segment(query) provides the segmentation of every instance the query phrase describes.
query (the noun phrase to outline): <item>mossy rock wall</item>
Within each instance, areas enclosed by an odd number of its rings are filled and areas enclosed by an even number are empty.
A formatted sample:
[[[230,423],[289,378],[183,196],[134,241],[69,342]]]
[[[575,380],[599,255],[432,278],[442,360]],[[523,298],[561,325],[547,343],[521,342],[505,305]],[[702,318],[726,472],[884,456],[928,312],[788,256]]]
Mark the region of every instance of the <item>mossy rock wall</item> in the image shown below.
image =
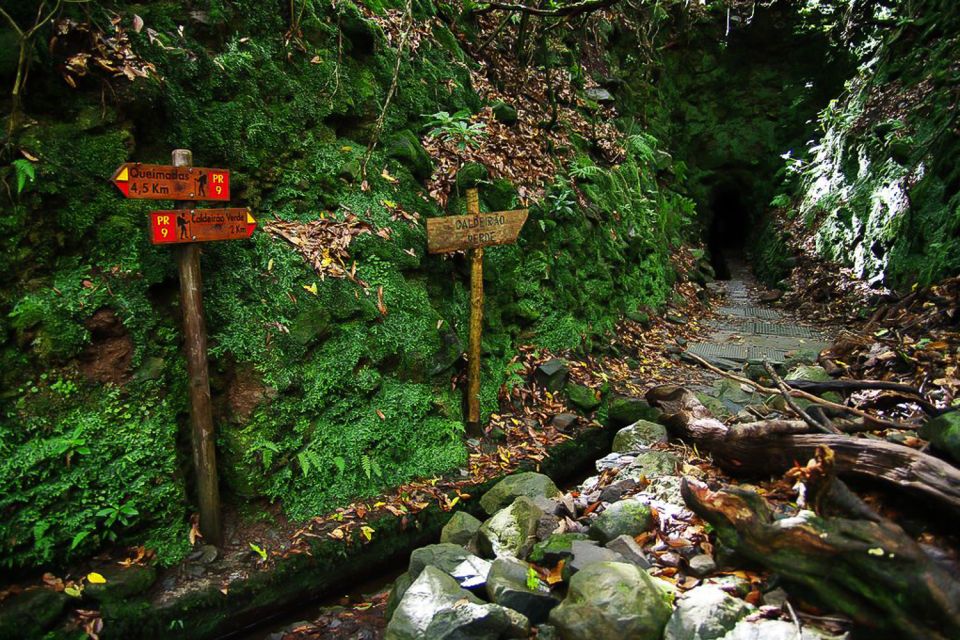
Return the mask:
[[[820,114],[821,135],[805,157],[798,212],[816,235],[816,248],[823,256],[852,268],[855,274],[878,285],[908,289],[916,283],[927,284],[960,271],[960,141],[955,125],[957,73],[955,63],[960,53],[960,18],[953,3],[943,0],[924,0],[917,2],[863,7],[852,23],[856,28],[848,44],[857,54],[861,68],[850,78],[849,89]]]
[[[261,222],[339,219],[351,213],[391,235],[362,234],[349,247],[366,290],[346,280],[320,279],[289,243],[258,230],[250,241],[205,244],[202,261],[218,451],[225,495],[280,500],[290,518],[304,519],[408,479],[466,467],[460,394],[449,383],[461,367],[468,322],[468,266],[462,257],[426,256],[424,226],[393,219],[393,204],[426,217],[446,214],[424,196],[421,184],[400,161],[378,150],[370,160],[367,191],[354,180],[392,77],[396,54],[379,28],[349,1],[308,0],[291,39],[289,2],[208,0],[186,15],[182,3],[148,2],[135,5],[145,29],[133,32],[133,7],[106,3],[83,5],[97,16],[116,8],[137,53],[157,66],[157,79],[112,80],[104,108],[101,83],[90,77],[71,90],[57,75],[58,58],[38,50],[24,109],[36,122],[22,131],[14,144],[35,159],[36,179],[2,197],[0,216],[0,485],[0,566],[25,568],[82,557],[112,543],[145,543],[158,550],[161,563],[175,562],[186,552],[192,501],[187,397],[174,264],[170,249],[149,245],[144,228],[149,202],[123,199],[107,179],[124,160],[167,163],[171,148],[191,148],[197,165],[230,168],[233,205],[249,205]],[[563,175],[537,203],[517,245],[488,250],[482,405],[485,414],[497,409],[500,386],[518,382],[509,365],[519,341],[554,348],[587,348],[613,327],[620,313],[664,301],[673,279],[668,258],[694,205],[654,179],[656,139],[646,136],[633,141],[621,166],[599,171],[583,188],[592,202],[586,211]],[[478,109],[482,103],[469,84],[468,61],[451,34],[437,23],[435,40],[425,39],[404,64],[384,131],[420,129],[424,113]],[[483,207],[515,205],[515,190],[498,180]],[[15,185],[17,171],[7,157],[0,177]],[[431,3],[414,3],[419,20],[435,15]]]

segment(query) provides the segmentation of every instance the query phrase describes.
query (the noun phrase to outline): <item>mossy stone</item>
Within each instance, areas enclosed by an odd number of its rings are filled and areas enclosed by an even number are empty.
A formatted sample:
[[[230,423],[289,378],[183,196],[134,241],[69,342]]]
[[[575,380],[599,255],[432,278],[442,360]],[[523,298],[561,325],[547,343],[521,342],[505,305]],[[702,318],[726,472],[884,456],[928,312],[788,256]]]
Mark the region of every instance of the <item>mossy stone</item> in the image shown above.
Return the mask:
[[[465,546],[471,542],[479,529],[482,523],[481,521],[465,511],[457,511],[442,529],[440,539],[441,543],[447,543]]]
[[[518,114],[516,108],[502,101],[496,101],[492,106],[492,110],[495,117],[501,123],[508,125],[514,125],[518,120]]]
[[[656,422],[663,413],[652,406],[643,398],[627,396],[615,395],[609,399],[608,408],[608,425],[615,427],[625,427],[633,424],[640,420]]]
[[[480,527],[478,534],[478,547],[483,556],[489,558],[508,556],[525,558],[536,541],[536,531],[543,512],[531,499],[525,496],[520,496],[509,506],[497,512]]]
[[[517,194],[516,188],[510,180],[503,178],[499,178],[492,181],[491,184],[485,186],[482,192],[482,198],[491,210],[500,211],[513,209]]]
[[[790,381],[825,382],[833,380],[823,367],[812,365],[800,365],[791,370],[784,379]]]
[[[629,426],[622,429],[615,435],[612,447],[613,452],[625,452],[643,450],[655,443],[665,442],[669,439],[666,428],[660,424],[643,420],[638,420]]]
[[[434,169],[432,160],[414,133],[406,129],[394,133],[388,140],[386,146],[387,155],[397,160],[406,167],[417,180],[423,181],[430,178]]]
[[[88,583],[84,590],[84,595],[99,602],[108,601],[117,601],[143,593],[153,585],[157,578],[156,567],[135,565],[127,568],[116,566],[106,566],[95,570],[105,578],[106,582],[100,584]]]
[[[39,637],[56,622],[63,612],[70,598],[64,594],[43,588],[29,590],[8,598],[0,604],[0,638],[22,638]]]
[[[955,461],[960,462],[960,411],[951,411],[929,421],[919,429],[919,435],[928,440],[937,448],[949,454]]]
[[[621,535],[627,535],[633,537],[650,529],[653,525],[653,518],[649,507],[635,500],[624,500],[608,506],[591,525],[589,531],[590,537],[603,543],[607,543]]]
[[[528,558],[531,562],[545,566],[554,566],[561,560],[572,556],[572,546],[574,541],[581,540],[588,540],[589,536],[582,533],[561,533],[551,534],[547,539],[535,544]]]
[[[480,504],[484,510],[491,515],[510,504],[518,497],[525,496],[532,499],[537,498],[554,498],[562,495],[552,480],[548,476],[534,472],[523,472],[506,477],[495,485],[481,497]]]
[[[557,359],[551,359],[538,366],[534,373],[534,379],[536,383],[550,392],[555,393],[563,389],[567,382],[569,375],[569,368],[568,364],[565,360]]]
[[[413,579],[408,572],[404,572],[395,580],[389,593],[385,609],[385,618],[389,621],[404,595],[412,583]]]
[[[600,406],[601,402],[598,392],[591,388],[580,384],[568,384],[565,389],[569,400],[574,406],[585,412],[590,412],[596,409]]]
[[[456,180],[456,187],[462,193],[465,189],[476,188],[482,182],[486,181],[489,176],[488,169],[482,164],[470,162],[463,165],[457,173]]]

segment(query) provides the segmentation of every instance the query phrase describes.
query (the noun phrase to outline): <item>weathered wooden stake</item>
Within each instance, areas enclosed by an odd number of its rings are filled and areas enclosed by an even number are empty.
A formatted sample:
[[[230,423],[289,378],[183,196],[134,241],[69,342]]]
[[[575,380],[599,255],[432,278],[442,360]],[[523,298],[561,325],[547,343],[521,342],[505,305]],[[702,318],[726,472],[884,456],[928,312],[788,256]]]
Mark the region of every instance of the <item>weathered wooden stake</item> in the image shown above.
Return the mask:
[[[480,422],[480,384],[483,305],[483,247],[478,247],[471,251],[471,288],[470,303],[471,307],[469,331],[468,376],[468,415],[466,426],[468,435],[482,438],[483,432]],[[466,195],[467,201],[467,215],[479,215],[478,189],[467,189]]]
[[[199,529],[206,543],[220,546],[222,539],[219,488],[216,462],[215,439],[212,415],[207,353],[207,337],[203,309],[200,261],[200,244],[192,243],[178,247],[177,258],[180,283],[181,308],[183,316],[183,326],[189,385],[192,442],[200,516]],[[178,148],[172,152],[172,164],[179,167],[192,166],[192,151]],[[194,205],[191,201],[176,205],[178,209],[189,209]]]

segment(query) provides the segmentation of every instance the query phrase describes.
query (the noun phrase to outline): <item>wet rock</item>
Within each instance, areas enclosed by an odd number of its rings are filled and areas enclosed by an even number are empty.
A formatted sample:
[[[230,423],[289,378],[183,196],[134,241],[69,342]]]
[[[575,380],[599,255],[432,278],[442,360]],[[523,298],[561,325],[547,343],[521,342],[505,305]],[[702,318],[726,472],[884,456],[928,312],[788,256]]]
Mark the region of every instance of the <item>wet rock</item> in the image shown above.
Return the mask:
[[[778,607],[782,607],[789,597],[786,591],[779,587],[766,592],[763,596],[764,605]]]
[[[546,513],[540,517],[535,535],[536,535],[537,540],[545,540],[559,528],[560,522],[560,518],[552,514]]]
[[[566,361],[559,359],[551,359],[538,366],[534,373],[534,379],[537,384],[548,391],[555,393],[563,389],[567,382],[569,375],[569,368]]]
[[[735,596],[744,597],[752,590],[752,586],[748,580],[734,575],[722,575],[720,576],[713,576],[705,580],[703,584],[710,585],[714,585],[726,592]]]
[[[84,590],[84,595],[100,602],[109,600],[114,601],[141,594],[151,587],[157,579],[157,571],[155,567],[134,565],[128,568],[109,565],[96,569],[107,581],[102,584],[87,584]]]
[[[560,603],[559,599],[551,594],[549,586],[541,580],[536,572],[528,563],[512,558],[499,558],[493,562],[486,586],[486,591],[490,600],[497,604],[517,611],[525,616],[534,624],[545,622],[551,610]]]
[[[70,597],[50,589],[41,588],[24,591],[0,602],[0,638],[16,638],[39,637],[56,623],[66,607]]]
[[[551,420],[551,425],[562,432],[571,428],[579,419],[579,415],[568,413],[562,413],[554,416]]]
[[[413,579],[407,571],[398,576],[392,585],[389,593],[385,607],[385,618],[389,620],[412,583]]]
[[[747,620],[740,620],[732,630],[722,637],[722,640],[839,640],[838,637],[826,634],[807,625],[802,628],[802,633],[798,634],[795,626],[791,621],[759,619],[755,621]]]
[[[753,611],[754,607],[742,600],[729,595],[717,586],[707,585],[692,589],[678,598],[675,609],[665,629],[664,640],[717,640],[723,637],[736,626],[738,621]]]
[[[435,567],[428,566],[408,588],[394,611],[384,635],[387,640],[432,640],[462,638],[524,638],[529,632],[529,622],[521,615],[494,604],[485,604],[471,593],[460,588],[455,580]]]
[[[626,467],[636,459],[636,455],[617,452],[613,452],[599,459],[595,462],[595,466],[598,472],[602,472],[612,468],[621,469]]]
[[[568,580],[575,574],[585,568],[599,563],[610,562],[625,562],[626,560],[616,552],[611,549],[600,547],[594,540],[574,541],[571,546],[572,555],[564,565],[562,576],[564,580]]]
[[[685,503],[682,496],[681,489],[681,480],[680,476],[664,475],[652,479],[647,487],[643,490],[643,494],[655,500],[669,504],[681,509],[686,509]]]
[[[585,412],[590,412],[596,409],[600,406],[601,402],[598,392],[591,388],[583,385],[571,383],[566,386],[566,390],[567,396],[571,404]]]
[[[411,579],[415,581],[427,566],[432,566],[441,570],[456,579],[459,585],[464,588],[477,588],[483,586],[490,568],[490,562],[482,559],[472,554],[459,545],[447,543],[441,543],[423,547],[415,550],[411,553],[408,570]]]
[[[632,492],[636,489],[638,485],[636,481],[630,478],[610,484],[601,490],[600,497],[600,501],[611,503],[619,501],[624,495]]]
[[[562,495],[553,482],[548,476],[533,472],[523,472],[506,477],[495,485],[480,498],[480,505],[486,512],[491,515],[510,504],[519,496],[524,496],[531,499],[540,498],[553,499]]]
[[[459,511],[454,513],[452,517],[442,529],[440,539],[441,543],[448,543],[467,547],[474,538],[482,523],[481,521],[468,513],[463,511]]]
[[[933,446],[947,453],[956,461],[960,462],[960,411],[951,411],[929,421],[921,427],[918,433],[922,437],[930,441]]]
[[[648,402],[643,398],[629,396],[615,395],[609,399],[608,410],[608,425],[615,427],[625,427],[641,420],[650,421],[656,421],[662,413],[659,409],[650,406]]]
[[[630,563],[602,562],[585,568],[572,577],[567,598],[551,612],[549,623],[557,627],[563,638],[588,638],[592,640],[659,640],[671,613],[671,606],[665,591],[643,570]]]
[[[551,535],[545,540],[536,544],[533,548],[529,556],[530,561],[543,566],[555,566],[559,561],[573,557],[572,546],[575,541],[582,541],[590,539],[586,534],[578,533],[556,533]]]
[[[536,627],[537,634],[536,636],[537,640],[561,640],[559,633],[554,626],[547,624],[543,624]]]
[[[784,379],[790,381],[799,381],[820,382],[831,381],[832,378],[823,367],[814,365],[800,365],[789,372]]]
[[[608,542],[621,535],[636,536],[654,526],[650,508],[636,500],[624,500],[608,506],[591,525],[589,531],[591,537],[604,543]]]
[[[667,430],[663,425],[645,420],[638,420],[617,432],[613,440],[612,451],[617,452],[633,452],[643,450],[655,443],[667,442],[668,438]]]
[[[674,475],[680,463],[680,459],[670,452],[650,450],[639,453],[624,471],[626,477],[638,480],[642,477],[649,479],[666,475]]]
[[[505,555],[522,558],[526,557],[536,540],[536,532],[542,512],[527,496],[519,496],[510,506],[500,510],[482,524],[478,532],[478,547],[483,555],[491,558]]]
[[[633,537],[626,535],[620,535],[606,543],[605,548],[615,552],[624,558],[624,560],[645,569],[651,568],[651,564],[640,546]]]
[[[717,570],[717,566],[712,556],[705,554],[700,554],[695,556],[688,561],[689,574],[698,577],[704,577],[713,573]]]

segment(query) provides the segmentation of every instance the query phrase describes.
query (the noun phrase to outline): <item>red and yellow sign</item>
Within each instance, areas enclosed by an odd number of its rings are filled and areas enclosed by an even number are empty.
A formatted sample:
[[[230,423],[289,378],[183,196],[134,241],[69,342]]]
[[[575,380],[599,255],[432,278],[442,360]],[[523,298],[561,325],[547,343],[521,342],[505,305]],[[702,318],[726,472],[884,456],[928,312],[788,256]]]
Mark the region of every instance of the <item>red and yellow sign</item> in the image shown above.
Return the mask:
[[[181,167],[135,163],[125,163],[118,168],[111,179],[126,198],[143,199],[226,201],[230,198],[230,171],[225,169],[194,167]]]
[[[217,209],[187,209],[156,211],[150,212],[150,239],[153,244],[171,244],[246,239],[251,237],[257,224],[247,208],[219,208]]]

